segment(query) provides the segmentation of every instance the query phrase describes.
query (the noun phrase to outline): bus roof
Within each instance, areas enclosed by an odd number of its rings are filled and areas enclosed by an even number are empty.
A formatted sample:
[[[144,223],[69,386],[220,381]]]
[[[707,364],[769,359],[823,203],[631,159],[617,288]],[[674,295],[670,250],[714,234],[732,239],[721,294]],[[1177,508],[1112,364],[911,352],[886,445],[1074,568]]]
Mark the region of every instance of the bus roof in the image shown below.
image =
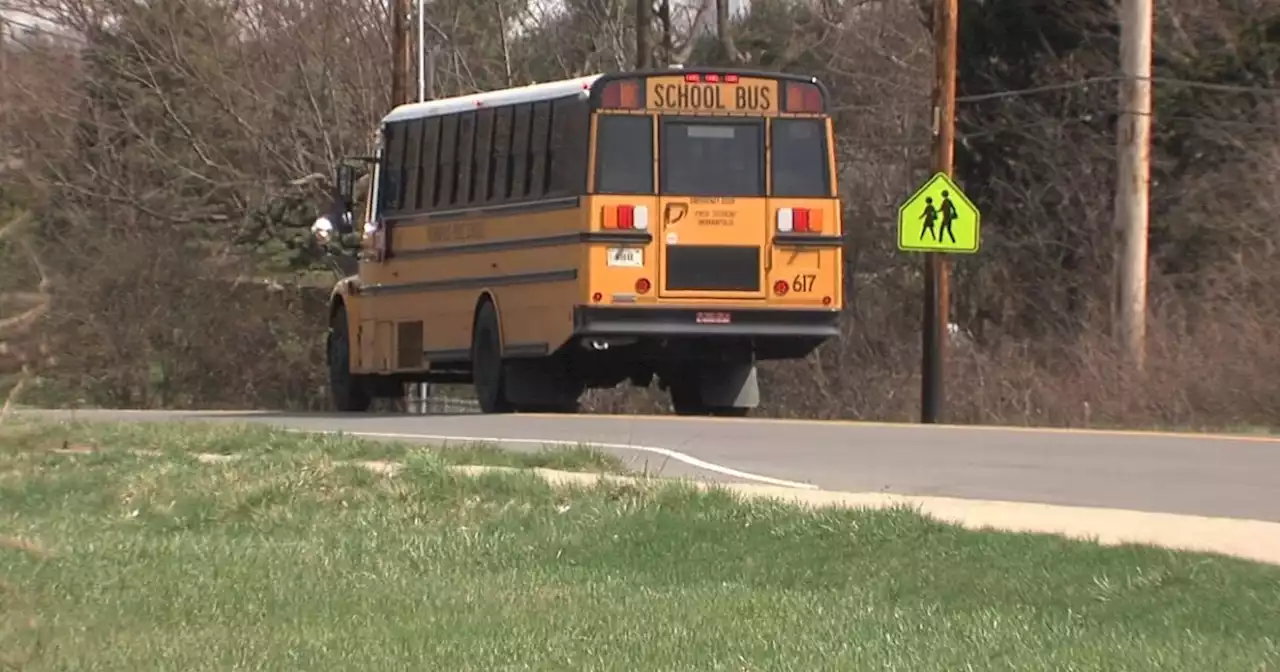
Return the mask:
[[[526,86],[402,105],[395,108],[382,119],[382,123],[386,123],[454,113],[487,107],[534,102],[556,99],[575,94],[587,94],[594,82],[603,75],[597,74],[577,78],[530,85]]]
[[[690,73],[711,72],[805,82],[817,85],[827,97],[827,89],[817,78],[789,73],[723,68],[680,68],[627,71],[607,74],[595,74],[575,78],[434,100],[397,106],[380,120],[382,124],[448,114],[489,107],[536,102],[556,99],[576,94],[590,95],[593,86],[598,80],[635,77],[666,76]]]

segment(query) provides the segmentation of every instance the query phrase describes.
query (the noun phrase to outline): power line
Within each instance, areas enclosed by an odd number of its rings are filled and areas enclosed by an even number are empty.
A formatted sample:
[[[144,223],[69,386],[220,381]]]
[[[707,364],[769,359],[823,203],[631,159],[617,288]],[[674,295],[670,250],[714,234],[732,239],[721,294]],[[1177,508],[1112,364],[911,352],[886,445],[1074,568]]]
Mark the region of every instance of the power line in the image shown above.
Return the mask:
[[[969,103],[1008,98],[1020,97],[1050,92],[1082,88],[1095,84],[1122,82],[1128,78],[1119,75],[1086,78],[1072,82],[962,96],[958,98],[958,102]],[[1236,85],[1168,77],[1152,76],[1148,80],[1155,84],[1167,84],[1214,91],[1236,93],[1250,93],[1260,95],[1280,95],[1280,88]]]

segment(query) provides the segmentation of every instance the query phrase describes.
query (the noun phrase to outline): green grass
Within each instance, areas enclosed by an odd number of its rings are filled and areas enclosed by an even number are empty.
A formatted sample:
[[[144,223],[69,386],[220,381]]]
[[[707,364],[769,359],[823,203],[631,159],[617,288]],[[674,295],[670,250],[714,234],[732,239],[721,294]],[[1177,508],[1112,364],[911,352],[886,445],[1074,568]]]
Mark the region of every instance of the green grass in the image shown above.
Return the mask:
[[[86,455],[51,454],[35,442],[7,439],[0,447],[0,665],[29,670],[670,670],[1190,670],[1201,672],[1275,670],[1280,658],[1280,568],[1223,558],[1134,547],[1108,548],[1046,536],[972,532],[931,521],[907,511],[809,511],[768,501],[742,502],[722,492],[700,493],[688,486],[603,485],[589,489],[558,490],[527,474],[461,477],[432,453],[407,454],[407,468],[392,478],[337,462],[322,449],[355,445],[328,439],[275,435],[275,450],[259,449],[234,462],[202,465],[189,454],[255,446],[271,436],[252,429],[239,440],[230,428],[201,430],[212,445],[191,444],[152,458],[117,449]],[[174,429],[120,427],[94,434],[145,444],[149,432],[172,438]]]
[[[204,422],[180,423],[134,422],[43,422],[22,418],[13,418],[0,429],[0,440],[25,449],[64,447],[158,452],[166,454],[192,454],[199,453],[254,456],[283,454],[321,456],[339,460],[401,460],[412,454],[428,451],[448,464],[517,467],[538,467],[562,470],[619,473],[628,472],[621,459],[586,445],[569,448],[549,448],[526,452],[505,450],[491,444],[473,443],[431,447],[400,441],[376,441],[329,434],[302,434],[260,425]]]

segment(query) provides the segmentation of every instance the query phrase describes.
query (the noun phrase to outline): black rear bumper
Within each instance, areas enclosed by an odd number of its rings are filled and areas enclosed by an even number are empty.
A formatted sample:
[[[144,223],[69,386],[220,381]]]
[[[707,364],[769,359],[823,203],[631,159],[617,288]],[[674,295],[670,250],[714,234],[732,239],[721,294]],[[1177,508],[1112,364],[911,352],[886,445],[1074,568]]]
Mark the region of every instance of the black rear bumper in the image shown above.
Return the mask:
[[[687,308],[657,307],[600,307],[578,306],[574,313],[575,335],[582,336],[735,337],[773,338],[797,337],[809,339],[825,339],[839,336],[839,310],[772,309],[768,310],[721,307]]]

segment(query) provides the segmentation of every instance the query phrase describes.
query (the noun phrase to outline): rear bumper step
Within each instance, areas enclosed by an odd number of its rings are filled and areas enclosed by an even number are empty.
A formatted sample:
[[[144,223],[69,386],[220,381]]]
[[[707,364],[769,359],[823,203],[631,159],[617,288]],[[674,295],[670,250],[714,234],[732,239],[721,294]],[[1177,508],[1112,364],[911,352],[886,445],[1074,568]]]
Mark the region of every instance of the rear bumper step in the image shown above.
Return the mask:
[[[686,308],[654,307],[632,307],[624,308],[579,306],[574,313],[575,335],[582,336],[727,336],[750,337],[806,337],[831,338],[839,335],[839,310],[781,309],[764,310],[723,307]]]

